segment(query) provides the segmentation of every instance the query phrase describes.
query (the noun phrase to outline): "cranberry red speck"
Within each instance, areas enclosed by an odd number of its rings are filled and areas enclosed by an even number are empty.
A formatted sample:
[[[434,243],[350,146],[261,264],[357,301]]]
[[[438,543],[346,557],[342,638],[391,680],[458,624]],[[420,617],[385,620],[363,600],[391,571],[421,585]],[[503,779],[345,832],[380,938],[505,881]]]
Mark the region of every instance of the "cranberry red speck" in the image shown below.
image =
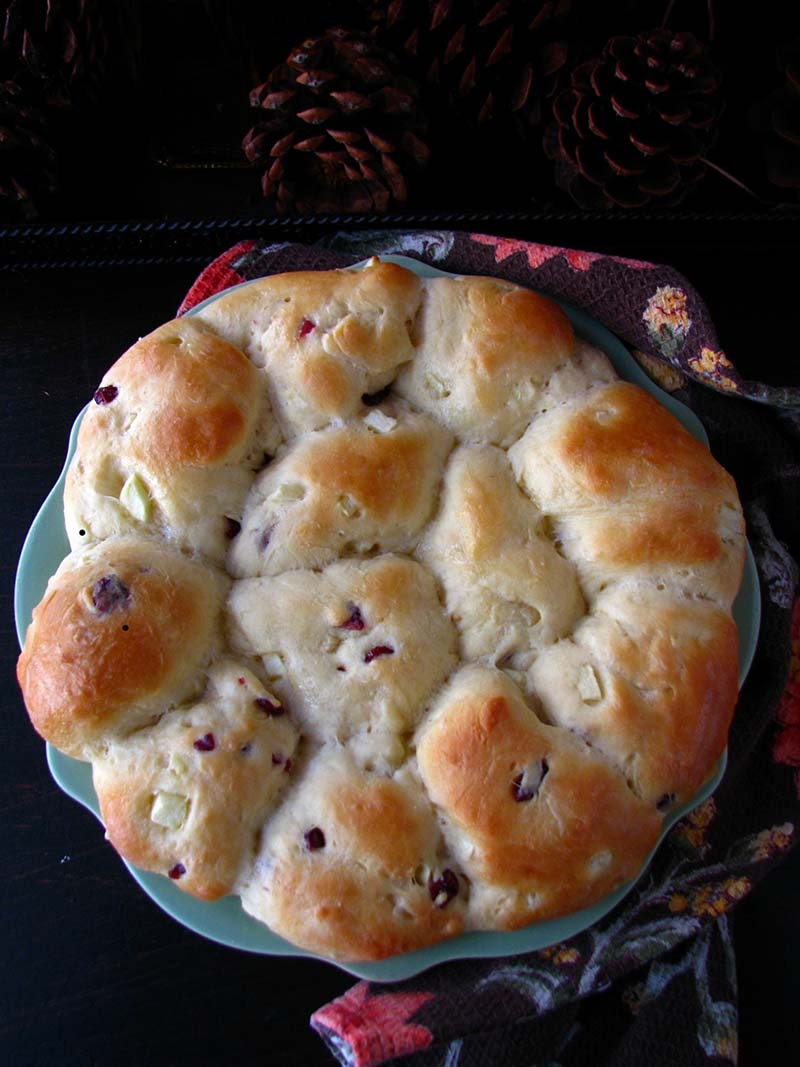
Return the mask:
[[[186,873],[186,869],[182,863],[176,863],[168,872],[169,877],[174,880],[178,880]]]
[[[304,318],[301,323],[298,332],[298,337],[301,339],[305,337],[315,329],[316,324],[311,320]]]
[[[96,404],[101,405],[105,405],[114,401],[118,395],[118,389],[115,385],[100,386],[95,392],[93,398]]]
[[[364,662],[367,664],[371,663],[373,660],[381,656],[390,655],[394,654],[394,649],[387,645],[378,645],[367,651],[364,657]]]
[[[196,750],[203,752],[208,752],[213,751],[216,747],[216,741],[213,733],[209,732],[202,737],[194,741],[193,746]]]
[[[306,847],[309,851],[315,851],[325,847],[326,841],[323,831],[318,827],[313,827],[305,832],[304,836],[304,840]]]
[[[439,879],[430,878],[428,883],[429,893],[432,901],[437,908],[444,908],[449,902],[454,897],[459,893],[459,885],[457,875],[450,869],[445,869]]]
[[[364,620],[359,608],[355,605],[351,603],[347,605],[350,614],[346,621],[340,624],[338,628],[355,631],[362,631],[365,627]]]
[[[92,588],[92,602],[98,613],[104,614],[126,605],[130,596],[130,591],[114,573],[102,577],[95,582]]]
[[[282,706],[273,702],[266,697],[256,697],[254,703],[260,712],[270,717],[278,717],[284,715],[284,710]]]

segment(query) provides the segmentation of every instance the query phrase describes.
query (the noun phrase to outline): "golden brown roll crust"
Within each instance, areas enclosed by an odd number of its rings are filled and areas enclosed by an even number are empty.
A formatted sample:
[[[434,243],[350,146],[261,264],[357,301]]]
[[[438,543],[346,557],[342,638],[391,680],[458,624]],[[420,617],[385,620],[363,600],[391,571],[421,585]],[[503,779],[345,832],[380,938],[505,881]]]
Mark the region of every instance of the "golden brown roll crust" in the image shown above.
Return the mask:
[[[108,839],[121,855],[138,867],[168,875],[181,890],[210,901],[231,892],[243,859],[254,853],[258,829],[281,790],[289,783],[298,733],[276,699],[249,670],[234,661],[224,660],[212,667],[207,696],[201,703],[167,712],[158,723],[111,745],[93,764],[93,779]]]
[[[109,840],[131,863],[172,877],[180,888],[205,900],[238,892],[247,911],[298,945],[340,959],[382,959],[467,930],[508,929],[591,905],[639,872],[668,811],[694,797],[723,752],[736,695],[737,635],[730,613],[744,561],[744,523],[734,484],[706,449],[648,394],[618,378],[605,356],[575,336],[562,310],[542,297],[494,278],[420,278],[374,259],[364,270],[282,274],[230,292],[189,318],[168,323],[132,347],[107,373],[82,425],[64,496],[72,549],[35,612],[17,670],[33,723],[46,738],[71,755],[90,760]]]
[[[660,823],[657,813],[632,795],[624,781],[573,734],[542,724],[512,682],[501,672],[470,666],[456,675],[433,708],[419,735],[417,753],[421,777],[431,799],[448,822],[447,838],[474,884],[471,904],[482,924],[510,928],[577,910],[636,875],[645,852],[655,843]]]
[[[646,391],[632,384],[618,381],[601,387],[553,411],[535,421],[510,454],[514,469],[543,511],[567,511],[646,499],[674,489],[703,494],[736,493],[731,479],[706,448]]]
[[[744,523],[734,482],[705,447],[647,393],[632,384],[619,382],[602,387],[537,419],[509,454],[515,473],[536,504],[553,519],[553,532],[566,556],[574,562],[585,585],[596,590],[633,572],[710,595],[729,608],[740,585],[744,556]]]
[[[352,417],[361,411],[361,395],[375,393],[391,382],[398,366],[413,357],[411,334],[422,293],[420,279],[402,267],[374,260],[363,271],[303,272],[269,277],[224,296],[200,311],[197,317],[228,337],[267,372],[276,413],[286,437],[328,425],[333,419]]]
[[[278,446],[279,436],[267,402],[266,387],[258,370],[237,348],[191,319],[178,319],[159,328],[129,349],[106,374],[82,421],[76,451],[65,485],[65,517],[71,546],[125,532],[157,532],[222,561],[227,547],[226,518],[238,520],[255,468]]]
[[[709,499],[688,496],[677,490],[635,507],[566,514],[557,518],[551,517],[552,529],[565,556],[572,561],[584,585],[598,591],[610,583],[624,580],[634,569],[641,578],[647,577],[654,585],[666,583],[675,589],[710,596],[727,609],[731,606],[741,583],[744,558],[744,519],[735,492],[728,489]],[[670,514],[670,522],[664,522],[664,514]]]
[[[219,574],[157,543],[121,536],[67,557],[51,580],[44,598],[34,611],[18,666],[18,677],[33,725],[43,737],[68,754],[84,760],[109,738],[132,731],[177,702],[189,698],[203,683],[203,666],[217,650],[221,601],[225,583]]]
[[[363,552],[389,552],[410,550],[434,509],[441,470],[452,439],[446,430],[426,416],[396,409],[394,416],[376,407],[363,419],[335,428],[309,433],[292,443],[257,479],[243,509],[242,532],[233,540],[228,567],[237,577],[279,573],[288,569],[323,566],[340,557]]]
[[[599,596],[591,614],[581,622],[570,638],[547,649],[530,668],[529,685],[543,705],[548,721],[575,731],[609,758],[644,800],[664,811],[689,800],[700,788],[724,750],[737,695],[738,634],[730,615],[709,601],[674,597],[668,592],[645,586],[615,589]]]
[[[415,333],[417,350],[413,361],[400,373],[395,390],[415,406],[442,421],[461,441],[508,445],[525,430],[535,407],[537,396],[552,373],[569,360],[574,351],[574,335],[568,319],[556,304],[532,292],[493,278],[436,279],[434,284],[428,283]]]
[[[440,892],[442,842],[433,812],[413,776],[407,769],[388,779],[362,772],[342,749],[314,759],[286,805],[267,824],[253,876],[242,890],[243,908],[294,943],[339,959],[377,959],[416,948],[463,930],[466,884],[452,872],[463,892]]]

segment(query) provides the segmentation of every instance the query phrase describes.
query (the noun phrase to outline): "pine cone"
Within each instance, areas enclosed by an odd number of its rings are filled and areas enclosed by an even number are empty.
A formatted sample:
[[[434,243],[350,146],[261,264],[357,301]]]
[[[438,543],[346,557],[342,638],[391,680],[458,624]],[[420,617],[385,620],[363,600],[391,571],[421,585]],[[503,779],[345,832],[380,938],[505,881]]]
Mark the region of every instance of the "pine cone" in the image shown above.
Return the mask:
[[[571,74],[571,87],[559,94],[554,103],[555,121],[545,137],[545,152],[556,161],[556,180],[582,208],[635,208],[654,203],[665,206],[677,204],[707,169],[703,158],[713,143],[722,106],[719,75],[702,43],[690,34],[658,30],[635,37],[614,37],[607,43],[601,56],[578,66]]]
[[[458,110],[460,117],[475,125],[514,115],[524,115],[527,125],[537,125],[541,119],[541,101],[554,94],[558,73],[566,61],[566,44],[558,38],[573,0],[362,0],[369,8],[377,40],[408,58],[419,78],[442,90],[444,107]]]
[[[45,85],[49,95],[64,102],[80,91],[90,96],[96,94],[109,72],[120,67],[131,66],[138,34],[136,27],[137,16],[130,0],[7,0],[2,9],[2,67],[6,75],[17,79],[28,76]]]
[[[56,188],[54,165],[55,157],[44,136],[45,123],[41,113],[26,101],[24,93],[16,83],[8,81],[0,83],[0,220],[7,222],[30,220],[37,216],[40,208]]]
[[[263,196],[274,199],[279,213],[385,211],[392,203],[403,204],[407,197],[406,175],[411,177],[427,163],[429,151],[422,138],[425,124],[418,102],[420,90],[414,82],[398,72],[396,59],[365,34],[335,27],[303,43],[250,94],[251,105],[259,109],[255,124],[245,137],[242,146],[249,160],[265,166],[262,181]]]

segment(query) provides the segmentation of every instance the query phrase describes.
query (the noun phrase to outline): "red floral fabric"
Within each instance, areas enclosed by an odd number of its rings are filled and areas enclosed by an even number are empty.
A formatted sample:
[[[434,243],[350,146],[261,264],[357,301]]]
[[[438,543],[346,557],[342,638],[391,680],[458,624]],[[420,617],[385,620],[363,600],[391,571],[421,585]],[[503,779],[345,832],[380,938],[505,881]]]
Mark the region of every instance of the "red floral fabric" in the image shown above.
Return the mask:
[[[370,992],[369,984],[362,981],[345,994],[315,1013],[314,1026],[336,1036],[348,1050],[353,1064],[359,1067],[373,1067],[386,1061],[430,1046],[434,1037],[427,1027],[409,1021],[416,1011],[433,997],[432,993]]]

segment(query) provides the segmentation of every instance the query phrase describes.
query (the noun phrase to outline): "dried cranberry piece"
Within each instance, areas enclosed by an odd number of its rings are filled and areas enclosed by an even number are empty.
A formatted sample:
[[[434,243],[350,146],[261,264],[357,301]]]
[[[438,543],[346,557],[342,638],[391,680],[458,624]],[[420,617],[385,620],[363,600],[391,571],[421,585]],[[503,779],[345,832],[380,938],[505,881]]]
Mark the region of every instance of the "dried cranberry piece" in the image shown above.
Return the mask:
[[[313,827],[305,832],[304,836],[304,840],[306,847],[309,851],[315,851],[325,847],[326,841],[323,831],[318,827]]]
[[[271,757],[271,761],[273,766],[281,766],[284,762],[284,758],[282,754],[278,753],[272,753]]]
[[[180,879],[186,872],[185,866],[179,862],[174,865],[168,872],[168,875],[171,879],[176,880]]]
[[[274,703],[265,697],[258,697],[254,699],[255,706],[263,713],[270,717],[278,717],[284,715],[284,708],[279,704]]]
[[[291,758],[287,758],[284,765],[284,772],[289,773],[292,768],[292,762]]]
[[[667,794],[664,794],[657,800],[656,807],[659,812],[663,812],[670,808],[674,803],[676,798],[674,793]]]
[[[431,876],[428,883],[430,897],[437,908],[444,908],[459,891],[459,885],[457,875],[450,869],[444,869],[440,878],[435,879]]]
[[[92,587],[92,602],[96,610],[102,615],[126,604],[130,596],[130,591],[114,573],[98,579]]]
[[[231,540],[237,536],[241,529],[241,523],[234,519],[228,516],[224,516],[225,530],[225,535],[227,539]]]
[[[367,651],[364,657],[364,661],[367,665],[380,656],[395,654],[392,647],[385,645],[378,645]]]
[[[118,395],[118,389],[115,385],[100,386],[94,393],[93,398],[96,404],[101,405],[105,405],[114,401]]]
[[[347,607],[350,612],[348,619],[344,622],[340,624],[338,628],[355,631],[362,631],[365,627],[364,619],[360,611],[359,607],[352,603],[348,603]]]
[[[213,733],[210,732],[202,737],[194,741],[193,746],[196,750],[204,752],[214,751],[216,745],[216,741]]]
[[[550,769],[546,759],[542,759],[515,777],[512,783],[511,790],[514,800],[518,802],[527,802],[534,798],[537,794],[545,777]]]
[[[311,319],[304,318],[301,323],[298,332],[298,338],[302,339],[315,329],[316,325]]]

